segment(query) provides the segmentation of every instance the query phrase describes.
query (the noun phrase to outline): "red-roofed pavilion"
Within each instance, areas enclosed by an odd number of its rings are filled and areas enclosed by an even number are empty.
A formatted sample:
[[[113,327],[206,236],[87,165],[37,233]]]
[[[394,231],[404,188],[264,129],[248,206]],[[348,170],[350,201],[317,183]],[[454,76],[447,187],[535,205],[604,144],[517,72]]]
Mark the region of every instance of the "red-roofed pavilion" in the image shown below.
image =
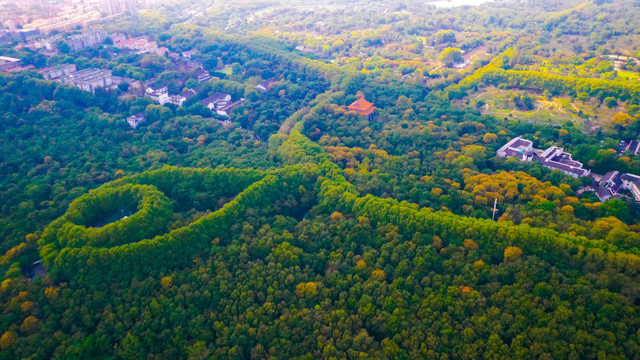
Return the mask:
[[[375,110],[376,108],[373,103],[369,102],[363,98],[360,98],[354,102],[350,105],[348,107],[349,110],[354,111],[361,115],[365,116],[370,117]]]

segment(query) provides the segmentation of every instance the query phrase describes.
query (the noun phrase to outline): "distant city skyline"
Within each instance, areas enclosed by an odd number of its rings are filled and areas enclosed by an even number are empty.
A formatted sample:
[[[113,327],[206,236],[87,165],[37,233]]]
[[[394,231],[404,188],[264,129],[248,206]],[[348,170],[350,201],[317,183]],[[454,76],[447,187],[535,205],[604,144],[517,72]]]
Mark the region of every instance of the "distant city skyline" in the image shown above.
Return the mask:
[[[140,7],[147,3],[146,1],[134,0],[71,0],[67,1],[55,0],[31,0],[21,1],[16,5],[25,11],[15,10],[8,5],[7,0],[0,0],[0,6],[4,11],[0,12],[0,21],[4,29],[13,32],[23,29],[36,30],[45,35],[55,30],[69,31],[79,26],[85,27],[94,22],[102,20],[107,17],[125,14],[136,18]],[[31,8],[35,11],[26,11]]]

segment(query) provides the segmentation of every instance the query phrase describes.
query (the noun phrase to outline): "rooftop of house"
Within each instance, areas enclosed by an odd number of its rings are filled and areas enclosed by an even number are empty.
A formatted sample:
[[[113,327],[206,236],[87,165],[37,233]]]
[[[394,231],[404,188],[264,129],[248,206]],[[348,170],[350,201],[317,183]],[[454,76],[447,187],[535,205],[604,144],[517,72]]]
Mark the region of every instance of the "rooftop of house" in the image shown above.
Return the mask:
[[[512,157],[520,157],[522,153],[523,153],[530,149],[533,150],[533,143],[530,141],[519,137],[515,137],[508,142],[504,145],[498,150],[498,154],[504,152],[507,156]]]
[[[16,62],[20,61],[20,59],[4,56],[0,56],[0,64],[2,64],[12,62]]]
[[[227,94],[219,92],[215,92],[217,93],[214,93],[210,96],[200,101],[203,105],[207,106],[212,103],[215,103],[221,101],[226,101],[230,100],[231,96]]]
[[[509,147],[518,149],[523,150],[529,147],[532,147],[533,143],[531,141],[521,138],[518,137],[513,139],[515,140]]]
[[[152,90],[158,90],[162,89],[167,88],[169,84],[167,82],[163,82],[161,83],[157,83],[149,84],[147,87]]]
[[[189,89],[184,91],[179,95],[181,95],[185,97],[185,98],[189,99],[197,95],[197,91],[193,89]]]
[[[177,99],[182,99],[187,100],[192,98],[197,95],[197,92],[196,91],[192,89],[188,89],[177,95],[170,95],[169,94],[170,98]]]
[[[143,112],[137,112],[139,113],[132,114],[130,117],[130,118],[143,119],[144,119],[145,115],[145,113]]]
[[[194,72],[194,76],[196,76],[197,77],[199,81],[205,81],[211,78],[210,72],[206,70],[201,68],[199,68]]]
[[[636,184],[638,186],[640,186],[640,176],[628,173],[627,173],[620,175],[621,180]]]
[[[542,164],[551,168],[556,169],[572,174],[574,174],[579,177],[588,176],[590,171],[581,167],[577,167],[551,160],[544,160],[544,158],[541,162]]]
[[[604,187],[598,187],[596,190],[596,194],[600,201],[604,202],[605,201],[615,196],[616,195],[613,191],[612,189]]]
[[[361,114],[362,115],[368,115],[374,112],[376,108],[373,106],[374,104],[362,98],[355,100],[351,105],[347,106],[349,110],[355,111]]]
[[[265,89],[265,90],[269,88],[270,86],[276,82],[276,80],[272,79],[267,79],[258,84],[257,87],[260,87]]]
[[[510,147],[503,150],[506,154],[508,156],[513,157],[517,157],[521,156],[521,151],[515,148]]]
[[[62,64],[60,65],[52,66],[37,70],[40,73],[45,73],[50,71],[54,71],[67,68],[69,69],[73,68],[77,68],[75,64]]]
[[[226,112],[228,112],[232,110],[240,105],[244,102],[244,99],[240,99],[240,100],[233,102],[227,102],[221,105],[218,109],[218,110]]]
[[[81,70],[77,71],[65,76],[65,78],[71,80],[71,79],[80,81],[82,80],[86,80],[94,78],[103,78],[112,76],[112,71],[107,69],[88,68]]]
[[[589,170],[584,168],[582,163],[572,159],[572,155],[564,151],[562,147],[551,146],[544,151],[532,148],[532,143],[528,140],[517,137],[512,139],[504,145],[498,151],[498,155],[519,158],[524,160],[522,154],[532,154],[532,159],[549,168],[561,170],[567,174],[579,177],[585,177],[589,176],[595,179],[599,179],[593,189],[598,197],[603,202],[612,198],[623,198],[626,197],[619,192],[622,190],[630,190],[636,201],[640,203],[640,176],[632,174],[615,171],[608,172],[603,176],[593,173]],[[628,148],[631,142],[623,144],[621,141],[620,148]]]
[[[572,159],[572,155],[561,150],[563,149],[559,147],[560,153],[556,152],[555,156],[551,157],[549,160],[573,167],[581,168],[584,165],[580,162],[576,161]]]
[[[359,98],[350,105],[349,104],[349,108],[355,109],[359,109],[364,110],[368,109],[374,105],[373,103],[369,102],[365,99],[363,98]]]
[[[634,140],[630,141],[620,141],[618,148],[618,154],[621,155],[628,151],[634,154],[634,155],[638,155],[640,152],[640,141]]]
[[[600,184],[605,184],[613,181],[615,178],[619,173],[618,171],[610,171],[604,175],[600,181]]]

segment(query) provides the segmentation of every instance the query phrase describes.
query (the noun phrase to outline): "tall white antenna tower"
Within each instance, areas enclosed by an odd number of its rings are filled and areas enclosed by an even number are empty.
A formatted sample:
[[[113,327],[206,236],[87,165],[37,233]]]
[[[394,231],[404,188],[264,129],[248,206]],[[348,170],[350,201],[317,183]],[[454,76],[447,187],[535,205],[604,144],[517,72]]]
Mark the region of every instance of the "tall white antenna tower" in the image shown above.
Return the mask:
[[[495,221],[495,218],[496,212],[500,211],[497,208],[497,198],[495,198],[494,203],[492,218],[493,221]]]

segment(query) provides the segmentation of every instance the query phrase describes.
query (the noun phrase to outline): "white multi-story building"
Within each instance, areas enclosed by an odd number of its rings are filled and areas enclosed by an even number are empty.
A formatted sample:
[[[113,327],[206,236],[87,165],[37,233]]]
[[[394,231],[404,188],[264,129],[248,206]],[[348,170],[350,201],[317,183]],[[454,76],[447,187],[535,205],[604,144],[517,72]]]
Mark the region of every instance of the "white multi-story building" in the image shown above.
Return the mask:
[[[134,129],[136,129],[139,124],[145,120],[144,112],[142,112],[134,114],[127,118],[127,123]]]
[[[496,154],[500,157],[510,157],[517,158],[521,161],[537,161],[548,168],[559,170],[568,175],[576,178],[590,175],[590,170],[583,168],[583,164],[577,161],[573,160],[571,154],[564,152],[564,148],[552,146],[543,151],[538,149],[533,148],[533,142],[519,137],[515,137],[499,149]]]
[[[96,89],[101,88],[110,87],[113,83],[111,70],[92,68],[87,68],[59,78],[62,82],[90,92],[94,93]]]
[[[92,31],[77,35],[71,36],[67,41],[69,46],[72,51],[78,51],[83,49],[89,47],[95,46],[103,43],[108,36],[107,32],[100,30]]]
[[[76,64],[63,64],[63,65],[48,67],[37,71],[43,75],[44,79],[49,80],[54,80],[59,78],[70,74],[76,72]]]

